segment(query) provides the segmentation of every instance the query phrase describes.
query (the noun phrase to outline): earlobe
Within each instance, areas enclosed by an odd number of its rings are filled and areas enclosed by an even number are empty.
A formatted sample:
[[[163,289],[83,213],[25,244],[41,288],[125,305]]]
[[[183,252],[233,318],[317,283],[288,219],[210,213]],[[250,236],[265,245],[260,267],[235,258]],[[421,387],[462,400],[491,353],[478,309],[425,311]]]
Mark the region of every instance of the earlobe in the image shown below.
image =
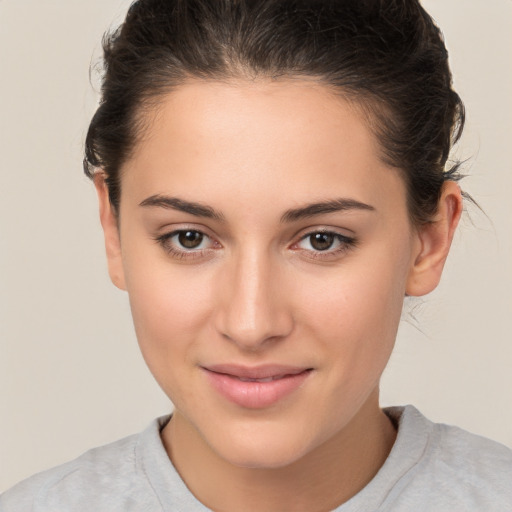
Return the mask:
[[[118,220],[109,199],[108,188],[105,181],[105,177],[102,172],[98,172],[94,177],[94,184],[98,195],[100,219],[104,234],[105,246],[107,258],[109,275],[114,285],[120,289],[126,290],[119,232]]]
[[[455,182],[446,181],[443,186],[436,215],[432,222],[418,228],[416,233],[417,243],[417,249],[412,262],[406,288],[406,295],[421,296],[429,293],[435,289],[439,282],[462,211],[462,195],[459,187]]]

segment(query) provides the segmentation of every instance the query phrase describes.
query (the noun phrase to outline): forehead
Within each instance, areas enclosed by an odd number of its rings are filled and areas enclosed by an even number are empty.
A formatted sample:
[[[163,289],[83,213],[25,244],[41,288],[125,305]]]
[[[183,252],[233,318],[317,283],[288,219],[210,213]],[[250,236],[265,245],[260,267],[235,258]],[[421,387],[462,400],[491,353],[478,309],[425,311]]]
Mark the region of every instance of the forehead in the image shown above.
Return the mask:
[[[186,83],[165,96],[146,120],[144,133],[123,171],[123,188],[132,189],[142,199],[153,194],[194,194],[193,199],[209,202],[215,197],[233,200],[258,193],[279,202],[285,198],[299,202],[323,198],[332,192],[340,196],[350,196],[365,201],[382,199],[383,192],[403,196],[403,185],[396,170],[390,168],[380,159],[378,142],[357,106],[333,92],[330,88],[312,80],[246,81],[239,80],[226,83],[198,81]]]

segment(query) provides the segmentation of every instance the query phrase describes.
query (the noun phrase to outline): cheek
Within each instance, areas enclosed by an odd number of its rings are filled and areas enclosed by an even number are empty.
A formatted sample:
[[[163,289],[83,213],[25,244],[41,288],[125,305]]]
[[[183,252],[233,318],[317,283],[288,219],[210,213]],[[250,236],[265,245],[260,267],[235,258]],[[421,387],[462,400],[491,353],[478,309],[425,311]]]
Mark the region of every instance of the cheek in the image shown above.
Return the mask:
[[[387,362],[393,347],[401,315],[405,286],[406,267],[399,261],[383,257],[381,260],[373,260],[372,265],[362,260],[355,265],[340,270],[337,275],[322,283],[309,283],[307,288],[316,290],[315,294],[302,294],[301,298],[303,322],[310,336],[316,338],[330,358],[330,364],[337,367],[332,376],[344,380],[344,386],[349,381],[354,388],[365,389],[360,383],[364,380],[378,379]]]
[[[206,329],[210,313],[212,287],[208,281],[208,274],[198,272],[191,267],[171,265],[164,259],[160,263],[153,258],[150,264],[143,266],[141,257],[125,262],[127,285],[134,324],[139,344],[146,363],[158,379],[160,373],[168,374],[169,362],[186,360],[201,332]]]

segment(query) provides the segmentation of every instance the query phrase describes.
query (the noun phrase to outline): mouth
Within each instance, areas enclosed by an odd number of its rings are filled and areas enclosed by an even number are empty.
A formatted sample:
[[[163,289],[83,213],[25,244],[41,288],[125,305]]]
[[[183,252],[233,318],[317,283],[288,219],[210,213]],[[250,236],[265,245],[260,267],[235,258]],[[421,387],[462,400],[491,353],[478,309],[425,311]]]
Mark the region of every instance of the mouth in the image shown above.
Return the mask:
[[[255,367],[248,367],[236,365],[213,365],[205,367],[201,367],[213,389],[225,399],[243,408],[260,409],[269,407],[281,401],[286,397],[298,391],[306,383],[314,368],[285,366],[281,365],[266,365]]]
[[[260,379],[255,378],[237,377],[240,381],[245,382],[271,382],[271,381],[280,379],[285,377],[288,375],[277,375],[272,377],[264,378],[258,378]]]

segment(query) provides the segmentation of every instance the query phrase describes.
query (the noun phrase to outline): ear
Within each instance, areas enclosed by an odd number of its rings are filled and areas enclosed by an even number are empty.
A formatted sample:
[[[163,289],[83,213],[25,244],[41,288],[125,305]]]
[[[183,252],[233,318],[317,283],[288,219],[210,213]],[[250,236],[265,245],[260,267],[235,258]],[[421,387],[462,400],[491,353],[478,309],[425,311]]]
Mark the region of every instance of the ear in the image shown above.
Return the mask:
[[[108,265],[108,269],[111,280],[115,286],[122,290],[126,290],[123,264],[122,259],[120,238],[117,218],[109,199],[108,188],[105,182],[105,175],[100,172],[94,175],[94,184],[98,195],[100,219],[104,234],[106,252]]]
[[[459,187],[455,182],[446,181],[443,185],[436,215],[432,222],[418,228],[416,234],[418,248],[407,279],[406,294],[413,296],[421,296],[431,292],[436,288],[440,280],[443,268],[447,258],[454,234],[462,212],[462,195]]]

